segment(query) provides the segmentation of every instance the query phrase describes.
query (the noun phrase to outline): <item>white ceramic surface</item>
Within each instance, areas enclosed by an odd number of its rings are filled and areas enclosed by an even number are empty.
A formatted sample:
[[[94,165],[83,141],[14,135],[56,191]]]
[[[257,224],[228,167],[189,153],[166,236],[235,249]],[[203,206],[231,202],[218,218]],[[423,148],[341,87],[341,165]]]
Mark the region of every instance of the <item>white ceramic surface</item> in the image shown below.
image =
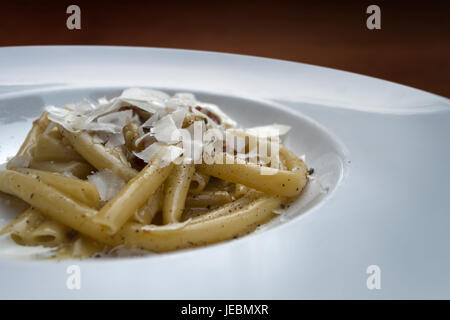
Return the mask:
[[[136,86],[157,88],[168,91],[185,91],[197,93],[200,99],[217,103],[244,125],[284,123],[294,126],[287,143],[298,154],[306,154],[308,164],[315,168],[322,193],[311,190],[312,197],[293,208],[282,224],[243,238],[213,246],[168,254],[129,259],[52,262],[25,261],[4,257],[0,258],[0,298],[256,298],[450,298],[450,256],[447,248],[450,238],[449,170],[450,104],[448,99],[389,82],[344,72],[284,61],[207,52],[144,48],[108,47],[20,47],[0,49],[0,163],[15,153],[32,122],[46,104],[64,105],[88,97],[112,96],[122,88]],[[82,290],[68,290],[66,267],[78,263],[82,273]],[[367,266],[376,264],[381,268],[381,290],[367,290]],[[16,211],[2,201],[0,205],[0,219],[9,220]]]

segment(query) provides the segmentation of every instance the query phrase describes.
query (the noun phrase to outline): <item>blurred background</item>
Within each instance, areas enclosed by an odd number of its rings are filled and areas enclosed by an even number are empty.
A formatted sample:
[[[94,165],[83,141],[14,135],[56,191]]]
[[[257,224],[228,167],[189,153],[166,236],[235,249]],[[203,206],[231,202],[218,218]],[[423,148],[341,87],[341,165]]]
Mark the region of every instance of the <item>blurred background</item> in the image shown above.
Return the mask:
[[[89,1],[11,0],[0,0],[0,46],[35,45],[110,45],[145,46],[205,50],[252,55],[295,61],[345,70],[397,82],[445,96],[450,97],[450,18],[450,1],[378,1],[352,0],[330,1],[325,0],[311,1],[211,1],[157,1],[121,0],[111,1],[93,0]],[[369,30],[366,26],[366,7],[376,3],[381,9],[381,30]],[[66,26],[67,6],[75,4],[81,8],[81,30],[68,30]]]

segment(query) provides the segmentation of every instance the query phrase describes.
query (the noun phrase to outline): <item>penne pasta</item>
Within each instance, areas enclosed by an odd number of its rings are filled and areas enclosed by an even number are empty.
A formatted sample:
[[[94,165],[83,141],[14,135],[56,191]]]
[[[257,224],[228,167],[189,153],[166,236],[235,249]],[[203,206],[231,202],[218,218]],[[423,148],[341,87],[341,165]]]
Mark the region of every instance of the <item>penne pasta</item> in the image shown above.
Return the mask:
[[[211,210],[205,207],[203,208],[191,208],[187,207],[184,211],[182,215],[181,221],[183,222],[192,218],[195,218],[203,215],[211,211]]]
[[[186,207],[193,208],[210,208],[222,205],[232,201],[231,195],[226,191],[215,191],[211,192],[205,191],[201,193],[194,195],[188,195],[186,199]]]
[[[64,225],[60,223],[50,220],[44,220],[36,229],[31,232],[31,237],[32,243],[49,247],[56,247],[70,240],[69,236],[71,229]]]
[[[208,208],[190,208],[183,213],[184,218],[183,222],[192,217],[198,217],[197,221],[201,222],[210,219],[218,217],[240,209],[247,205],[251,202],[263,196],[265,194],[255,191],[251,191],[236,201],[229,202],[217,208],[212,209]]]
[[[103,243],[114,244],[104,228],[100,225],[92,221],[92,217],[96,215],[97,211],[83,204],[77,202],[58,190],[28,175],[9,170],[0,170],[0,191],[6,193],[13,195],[21,199],[40,211],[44,215],[49,218],[59,222],[88,236]]]
[[[196,171],[195,171],[192,177],[191,184],[190,183],[189,193],[194,194],[199,194],[204,190],[210,179],[210,176],[205,174],[200,173]]]
[[[254,201],[242,208],[213,218],[207,219],[203,216],[181,223],[179,227],[169,225],[165,226],[156,226],[152,228],[145,228],[142,224],[130,223],[124,226],[119,235],[125,238],[125,242],[126,246],[140,248],[156,252],[163,252],[215,243],[241,236],[254,230],[255,228],[273,218],[273,210],[278,209],[283,200],[282,198],[271,196],[265,196]]]
[[[99,204],[100,200],[99,194],[95,186],[86,181],[79,179],[67,177],[62,174],[27,168],[19,168],[14,171],[29,175],[33,178],[41,181],[57,189],[72,198],[91,207],[95,207]]]
[[[28,208],[0,232],[0,234],[10,233],[12,238],[16,243],[27,246],[36,246],[41,245],[47,247],[56,247],[69,240],[68,235],[71,229],[64,225],[47,219],[35,208]]]
[[[235,184],[231,182],[227,181],[211,176],[210,177],[209,182],[205,188],[204,190],[205,192],[222,191],[226,191],[230,193],[232,193],[235,188]]]
[[[173,167],[173,162],[164,167],[160,167],[165,151],[163,149],[156,158],[143,169],[136,177],[129,181],[127,185],[112,199],[106,203],[104,207],[100,210],[93,220],[100,225],[111,235],[115,234],[132,216],[163,183],[169,175]]]
[[[61,140],[46,134],[42,134],[37,138],[35,147],[33,149],[33,159],[36,161],[54,161],[61,162],[80,161],[80,162],[84,161],[82,157],[70,146],[64,145]]]
[[[280,156],[285,164],[288,170],[301,173],[303,177],[303,173],[307,174],[308,169],[305,163],[299,158],[291,151],[285,147],[283,146],[280,150]]]
[[[135,177],[139,173],[120,158],[109,151],[100,143],[95,143],[92,136],[88,132],[74,133],[63,129],[63,136],[69,140],[76,151],[94,167],[99,170],[109,169],[123,179],[123,180],[128,181]]]
[[[157,213],[162,209],[164,197],[164,187],[160,186],[156,192],[152,195],[151,195],[147,201],[140,209],[135,212],[133,219],[135,221],[145,225],[150,224]]]
[[[100,257],[125,248],[163,252],[211,244],[243,236],[277,216],[274,211],[285,206],[301,193],[308,180],[306,164],[282,144],[282,138],[289,130],[288,126],[281,125],[265,126],[246,129],[235,129],[237,124],[215,105],[197,101],[194,95],[183,93],[172,96],[154,90],[131,88],[112,100],[100,99],[97,106],[87,101],[64,108],[49,107],[34,124],[16,155],[8,162],[6,170],[0,170],[0,191],[15,196],[31,206],[2,230],[0,234],[8,233],[18,245],[51,247],[54,259]]]
[[[38,213],[36,209],[32,208],[28,208],[21,214],[0,231],[0,235],[11,233],[13,240],[17,243],[24,245],[31,242],[30,237],[32,229],[33,230],[45,219],[42,215]]]
[[[175,223],[180,221],[184,209],[186,198],[191,180],[195,170],[195,166],[192,164],[181,164],[175,166],[172,173],[168,178],[165,184],[165,192],[163,206],[163,224]]]
[[[68,176],[76,177],[80,179],[84,179],[95,170],[91,165],[85,162],[72,161],[68,162],[43,161],[38,161],[32,160],[29,166],[29,168],[58,173]]]
[[[307,173],[306,166],[301,166],[296,162],[299,166],[289,170],[274,170],[274,174],[264,175],[261,172],[261,166],[254,164],[248,163],[241,159],[236,158],[230,155],[222,153],[215,156],[216,160],[213,164],[201,164],[196,166],[198,171],[228,181],[241,184],[269,194],[290,197],[296,196],[300,194],[307,181]]]
[[[135,143],[136,141],[139,137],[139,123],[133,121],[124,126],[123,131],[124,138],[125,140],[125,144],[129,150],[135,151],[139,151],[139,148],[137,147]]]
[[[244,185],[239,183],[235,185],[235,189],[233,194],[234,198],[238,199],[239,198],[246,194],[250,189]]]

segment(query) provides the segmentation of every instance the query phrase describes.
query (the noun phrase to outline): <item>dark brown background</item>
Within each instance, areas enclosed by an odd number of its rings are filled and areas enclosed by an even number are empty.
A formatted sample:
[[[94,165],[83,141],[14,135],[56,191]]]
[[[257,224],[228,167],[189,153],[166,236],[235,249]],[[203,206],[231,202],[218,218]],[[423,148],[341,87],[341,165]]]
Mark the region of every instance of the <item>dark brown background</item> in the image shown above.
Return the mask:
[[[0,46],[66,44],[151,46],[219,51],[285,59],[351,71],[397,82],[449,97],[450,45],[450,1],[345,1],[298,1],[294,2],[244,1],[161,1],[75,1],[48,1],[0,0]],[[80,5],[82,14],[82,31],[69,31],[66,27],[66,7],[71,4]],[[374,3],[381,7],[382,29],[371,31],[366,28],[366,7]]]

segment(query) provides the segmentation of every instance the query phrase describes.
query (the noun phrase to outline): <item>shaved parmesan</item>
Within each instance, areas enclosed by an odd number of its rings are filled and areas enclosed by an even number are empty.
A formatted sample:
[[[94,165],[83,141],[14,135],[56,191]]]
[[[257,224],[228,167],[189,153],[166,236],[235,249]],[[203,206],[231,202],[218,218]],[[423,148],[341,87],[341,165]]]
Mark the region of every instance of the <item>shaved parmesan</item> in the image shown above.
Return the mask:
[[[98,103],[99,105],[103,104],[107,104],[108,102],[107,98],[106,97],[102,97],[98,99]]]
[[[49,106],[45,109],[48,113],[48,119],[51,121],[60,125],[67,130],[72,132],[76,132],[84,129],[86,122],[85,118],[80,114],[74,111],[66,109],[57,108],[53,106]]]
[[[119,133],[121,130],[122,129],[113,124],[109,123],[105,123],[91,122],[86,125],[84,129],[90,131],[100,131],[112,133]]]
[[[157,122],[156,122],[150,132],[153,134],[158,141],[163,142],[170,144],[176,143],[180,141],[181,133],[178,128],[173,117],[170,113]]]
[[[133,120],[133,110],[127,110],[125,111],[115,112],[104,115],[99,117],[96,122],[91,122],[86,126],[86,130],[95,131],[102,131],[109,132],[114,134],[118,134],[122,132],[124,126],[129,122]]]
[[[142,151],[137,153],[135,152],[133,152],[135,156],[147,163],[151,162],[153,159],[158,153],[164,145],[164,144],[157,142],[155,142]]]
[[[122,128],[124,126],[133,119],[133,111],[131,110],[127,110],[123,111],[115,112],[99,117],[96,122],[103,123],[107,123],[114,124]]]
[[[97,189],[99,193],[101,201],[107,201],[113,198],[125,185],[125,181],[116,175],[109,169],[105,169],[88,176],[87,180],[94,185]]]
[[[272,124],[274,125],[260,126],[246,129],[245,132],[252,135],[259,137],[266,138],[277,137],[284,138],[290,130],[291,128],[290,126],[277,124]]]
[[[181,109],[179,109],[177,110],[171,114],[171,116],[177,128],[181,128],[182,126],[187,113],[187,110]]]
[[[71,104],[67,106],[70,109],[78,113],[79,114],[86,114],[90,112],[95,109],[95,105],[86,100],[84,100],[79,103],[75,104]]]
[[[170,97],[169,95],[161,91],[152,89],[144,88],[130,88],[124,90],[121,95],[120,98],[125,99],[130,99],[134,100],[150,102],[151,101],[165,101],[169,99]]]
[[[135,140],[135,146],[137,146],[143,141],[151,140],[153,138],[154,140],[153,134],[151,133],[146,133]]]
[[[130,88],[123,91],[120,96],[111,99],[99,98],[97,106],[86,100],[63,109],[51,106],[47,107],[48,117],[53,123],[48,128],[53,128],[57,123],[70,132],[79,132],[84,130],[93,133],[94,141],[102,144],[113,151],[119,151],[120,159],[125,159],[125,138],[123,134],[123,127],[133,120],[139,123],[136,134],[132,138],[136,147],[146,147],[140,152],[131,151],[137,157],[147,163],[152,160],[161,147],[166,147],[167,151],[162,162],[162,167],[184,155],[187,161],[201,161],[203,149],[203,136],[209,129],[217,129],[222,132],[226,128],[233,127],[236,123],[215,105],[198,101],[194,95],[189,93],[177,93],[172,96],[160,91],[142,88]],[[122,107],[134,106],[151,114],[143,124],[135,111],[129,109],[120,111]],[[185,118],[189,115],[196,114],[196,119],[195,123],[186,129],[182,129]],[[184,149],[177,145],[182,141]],[[199,116],[206,121],[199,121]],[[201,127],[194,125],[201,122]]]
[[[183,154],[183,148],[175,146],[169,145],[159,142],[155,142],[148,147],[142,151],[138,153],[134,152],[134,155],[142,160],[147,163],[151,162],[155,157],[161,150],[163,148],[167,149],[166,150],[162,158],[160,167],[164,167],[166,166],[178,158]]]
[[[134,88],[130,88],[123,91],[119,99],[130,104],[138,107],[146,111],[153,113],[165,108],[165,102],[171,97],[163,92],[155,90],[149,89]]]
[[[159,119],[160,118],[160,114],[158,113],[154,113],[150,118],[141,125],[141,127],[145,128],[149,128],[153,126]]]
[[[107,143],[106,141],[105,147],[110,148],[114,148],[125,144],[125,139],[122,133],[120,132],[121,133],[113,134],[108,134]]]
[[[177,93],[167,101],[166,106],[171,109],[183,108],[187,109],[190,107],[195,107],[198,103],[194,95],[189,93]]]
[[[172,162],[174,162],[184,153],[183,148],[171,145],[171,146],[166,147],[167,150],[164,155],[162,160],[161,167],[164,167],[168,165]]]

